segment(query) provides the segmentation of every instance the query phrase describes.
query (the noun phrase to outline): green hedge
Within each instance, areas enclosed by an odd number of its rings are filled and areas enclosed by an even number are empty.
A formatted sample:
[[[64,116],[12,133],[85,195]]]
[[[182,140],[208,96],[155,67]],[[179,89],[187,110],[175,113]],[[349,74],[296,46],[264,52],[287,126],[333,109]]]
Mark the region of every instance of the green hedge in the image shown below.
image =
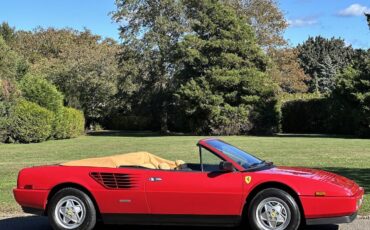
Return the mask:
[[[114,115],[109,118],[103,124],[107,129],[116,130],[136,130],[140,131],[147,130],[151,130],[153,127],[151,118],[142,116],[126,116],[122,115],[122,116],[118,115]]]
[[[63,94],[58,91],[56,87],[45,79],[41,77],[32,75],[28,75],[22,79],[20,83],[20,88],[22,92],[23,97],[30,101],[35,103],[49,110],[54,112],[58,112],[63,106]]]
[[[10,114],[9,125],[9,132],[12,138],[16,141],[23,143],[41,142],[47,140],[51,136],[52,132],[52,123],[54,118],[54,114],[50,111],[46,109],[41,107],[35,103],[24,100],[19,100],[14,106],[11,110]]]
[[[284,103],[281,108],[282,116],[281,122],[283,132],[288,133],[329,133],[329,120],[331,112],[328,100],[324,98],[324,99],[298,100],[289,101]]]
[[[71,108],[63,107],[57,114],[56,112],[54,123],[54,138],[57,139],[67,139],[77,137],[83,134],[84,132],[85,122],[84,115],[81,111]]]
[[[304,100],[294,100],[283,103],[281,110],[281,119],[282,131],[285,133],[306,133],[329,134],[359,135],[358,131],[361,125],[361,119],[358,118],[361,111],[350,105],[347,105],[344,101],[340,101],[333,98],[314,98],[316,99]]]

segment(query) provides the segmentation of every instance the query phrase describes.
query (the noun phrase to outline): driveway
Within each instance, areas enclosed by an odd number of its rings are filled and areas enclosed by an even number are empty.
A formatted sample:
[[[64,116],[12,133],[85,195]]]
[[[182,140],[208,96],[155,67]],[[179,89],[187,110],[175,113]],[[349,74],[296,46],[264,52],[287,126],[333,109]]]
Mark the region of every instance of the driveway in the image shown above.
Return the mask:
[[[47,217],[28,216],[23,217],[13,217],[0,219],[0,229],[3,230],[52,230],[48,223]],[[363,230],[370,229],[370,220],[357,220],[351,224],[336,226],[338,225],[317,226],[304,228],[303,230]],[[168,227],[138,226],[125,226],[125,230],[173,230],[173,227]],[[95,229],[106,230],[117,230],[122,229],[122,226],[99,226]],[[216,228],[199,228],[191,227],[192,229],[207,230],[213,230]],[[184,227],[182,228],[176,227],[177,230],[182,230],[189,229],[189,227]],[[224,228],[218,228],[221,230],[228,230],[230,229]]]

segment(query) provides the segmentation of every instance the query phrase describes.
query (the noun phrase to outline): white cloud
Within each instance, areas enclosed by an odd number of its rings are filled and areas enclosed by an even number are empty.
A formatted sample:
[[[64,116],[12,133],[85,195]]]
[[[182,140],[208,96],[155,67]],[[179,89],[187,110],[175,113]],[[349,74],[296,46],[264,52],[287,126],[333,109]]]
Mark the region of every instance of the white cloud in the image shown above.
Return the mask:
[[[314,19],[292,19],[294,20],[289,20],[287,21],[290,27],[304,27],[311,26],[317,24],[318,24],[318,20]]]
[[[361,16],[365,14],[363,13],[370,13],[370,9],[369,7],[358,4],[353,4],[348,7],[347,8],[340,11],[338,13],[339,16]]]

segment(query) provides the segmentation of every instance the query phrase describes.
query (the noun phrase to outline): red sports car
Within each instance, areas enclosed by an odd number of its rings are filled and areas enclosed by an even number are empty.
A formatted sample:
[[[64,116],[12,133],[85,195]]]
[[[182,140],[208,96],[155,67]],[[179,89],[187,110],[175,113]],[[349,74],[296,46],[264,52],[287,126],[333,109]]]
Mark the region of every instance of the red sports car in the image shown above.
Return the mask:
[[[296,229],[302,224],[314,225],[319,224],[348,223],[354,220],[363,200],[364,190],[353,181],[332,173],[310,169],[285,167],[278,167],[269,162],[261,160],[229,144],[217,139],[206,139],[199,141],[199,162],[169,161],[145,152],[133,153],[107,157],[80,160],[53,166],[45,166],[22,169],[19,173],[17,188],[13,190],[15,198],[25,212],[47,215],[54,229],[93,229],[98,219],[107,224],[148,224],[234,226],[239,225],[244,219],[254,229],[273,230]]]

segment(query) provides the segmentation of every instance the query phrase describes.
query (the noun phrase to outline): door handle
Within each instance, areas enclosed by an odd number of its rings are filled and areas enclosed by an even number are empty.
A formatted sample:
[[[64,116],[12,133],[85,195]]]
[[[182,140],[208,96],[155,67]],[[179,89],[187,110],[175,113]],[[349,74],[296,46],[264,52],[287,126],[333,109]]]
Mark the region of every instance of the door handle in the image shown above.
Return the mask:
[[[157,182],[162,181],[162,178],[156,177],[153,177],[149,178],[149,181],[152,182]]]

